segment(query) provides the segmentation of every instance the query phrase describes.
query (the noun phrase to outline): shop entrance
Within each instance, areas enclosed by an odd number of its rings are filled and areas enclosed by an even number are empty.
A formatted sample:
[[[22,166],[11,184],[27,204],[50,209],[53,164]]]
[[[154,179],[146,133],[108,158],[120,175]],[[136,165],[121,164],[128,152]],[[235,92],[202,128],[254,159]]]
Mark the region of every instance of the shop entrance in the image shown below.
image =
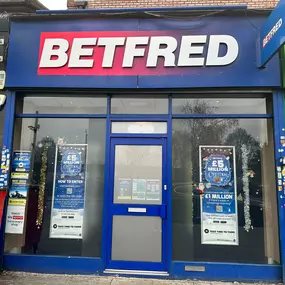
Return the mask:
[[[166,162],[166,138],[111,138],[111,145],[110,172],[110,189],[108,235],[108,253],[107,268],[117,270],[166,271],[166,209],[167,205]]]

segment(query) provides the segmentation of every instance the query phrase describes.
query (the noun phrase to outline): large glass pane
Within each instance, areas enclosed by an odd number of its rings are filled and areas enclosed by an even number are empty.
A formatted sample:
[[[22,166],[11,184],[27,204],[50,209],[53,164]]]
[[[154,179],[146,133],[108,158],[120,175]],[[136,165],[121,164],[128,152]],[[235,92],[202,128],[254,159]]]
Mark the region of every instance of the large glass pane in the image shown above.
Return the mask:
[[[114,203],[121,204],[153,204],[160,205],[162,201],[162,146],[148,145],[115,145],[115,166],[114,189]]]
[[[160,217],[140,216],[113,216],[112,250],[112,260],[134,261],[157,262],[161,262],[162,258],[162,223]]]
[[[30,155],[31,165],[29,175],[28,192],[24,216],[24,226],[22,232],[17,234],[9,232],[5,237],[5,252],[46,255],[85,256],[96,257],[101,256],[102,216],[104,185],[105,141],[106,124],[105,119],[28,119],[17,119],[15,124],[14,149]]]
[[[175,114],[263,114],[272,113],[272,108],[270,100],[266,99],[265,97],[257,98],[245,98],[241,96],[243,95],[238,95],[234,98],[221,97],[209,98],[201,98],[201,95],[197,96],[191,95],[192,98],[186,97],[173,97],[172,102],[172,113]]]
[[[177,119],[173,121],[173,194],[173,259],[185,261],[203,261],[268,264],[280,264],[279,246],[274,153],[272,119]],[[216,224],[210,229],[204,228],[210,220]],[[231,225],[226,231],[222,223],[234,225],[237,220],[237,227]],[[227,185],[236,190],[236,193],[228,193]],[[212,181],[201,184],[205,180]],[[222,173],[231,173],[226,175]]]
[[[42,114],[46,113],[47,114],[106,114],[107,110],[107,100],[106,96],[102,97],[71,97],[57,96],[56,95],[47,97],[45,96],[41,96],[23,97],[23,105],[21,101],[17,111],[19,113],[27,113],[32,114],[37,113]]]
[[[141,133],[154,134],[166,134],[167,132],[167,122],[112,122],[112,133],[133,133],[137,134]]]
[[[130,96],[126,97],[113,97],[111,100],[111,113],[114,114],[167,114],[168,112],[168,98],[166,97],[161,97],[151,98],[146,95],[144,96],[140,96],[139,98],[135,98]]]

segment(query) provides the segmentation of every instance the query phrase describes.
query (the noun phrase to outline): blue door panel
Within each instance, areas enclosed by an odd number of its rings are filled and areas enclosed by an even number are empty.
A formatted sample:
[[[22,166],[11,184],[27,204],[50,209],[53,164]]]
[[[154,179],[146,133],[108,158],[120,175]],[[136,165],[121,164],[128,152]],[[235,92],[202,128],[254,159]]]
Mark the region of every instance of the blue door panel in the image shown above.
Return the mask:
[[[166,138],[129,138],[111,138],[110,151],[110,161],[109,178],[110,176],[109,185],[109,205],[107,243],[107,268],[114,269],[139,270],[164,271],[167,269],[166,264],[167,260],[166,255],[166,249],[167,207],[167,191],[164,191],[163,186],[167,184],[166,173]],[[162,198],[162,205],[131,204],[114,204],[114,183],[115,161],[115,151],[116,145],[157,145],[162,147],[162,188],[161,192]],[[111,259],[112,247],[112,223],[114,215],[133,216],[156,216],[162,218],[162,253],[161,262],[141,262],[135,261],[113,260]],[[144,212],[130,212],[130,208],[136,208],[143,209]]]

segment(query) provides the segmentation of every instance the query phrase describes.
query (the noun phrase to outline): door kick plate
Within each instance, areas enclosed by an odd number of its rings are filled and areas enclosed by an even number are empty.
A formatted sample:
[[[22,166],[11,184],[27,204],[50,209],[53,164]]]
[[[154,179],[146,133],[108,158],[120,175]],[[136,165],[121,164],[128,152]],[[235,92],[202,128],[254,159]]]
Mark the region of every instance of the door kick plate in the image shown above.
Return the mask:
[[[146,208],[128,208],[128,212],[137,213],[146,213]]]

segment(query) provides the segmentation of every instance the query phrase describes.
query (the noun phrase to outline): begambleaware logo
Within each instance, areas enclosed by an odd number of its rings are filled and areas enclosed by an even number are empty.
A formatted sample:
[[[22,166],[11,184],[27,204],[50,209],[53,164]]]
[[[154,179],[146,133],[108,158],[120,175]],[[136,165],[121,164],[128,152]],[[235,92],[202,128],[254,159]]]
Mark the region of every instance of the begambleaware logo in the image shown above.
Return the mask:
[[[119,32],[104,31],[100,32],[70,32],[42,33],[41,37],[38,72],[39,75],[54,75],[58,74],[73,75],[146,75],[150,74],[155,75],[174,73],[179,69],[178,73],[181,73],[181,68],[197,67],[224,66],[232,64],[238,58],[239,48],[237,40],[232,35],[183,35],[169,31],[147,31]]]

